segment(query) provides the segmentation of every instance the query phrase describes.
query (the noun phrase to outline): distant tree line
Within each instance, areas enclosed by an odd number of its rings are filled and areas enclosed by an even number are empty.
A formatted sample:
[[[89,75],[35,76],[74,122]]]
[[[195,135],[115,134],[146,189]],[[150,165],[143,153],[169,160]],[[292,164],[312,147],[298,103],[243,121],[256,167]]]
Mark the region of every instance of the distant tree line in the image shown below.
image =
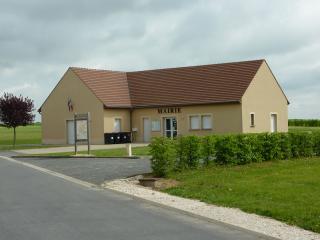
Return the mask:
[[[320,120],[318,119],[289,119],[288,124],[290,126],[294,126],[311,127],[320,127]]]

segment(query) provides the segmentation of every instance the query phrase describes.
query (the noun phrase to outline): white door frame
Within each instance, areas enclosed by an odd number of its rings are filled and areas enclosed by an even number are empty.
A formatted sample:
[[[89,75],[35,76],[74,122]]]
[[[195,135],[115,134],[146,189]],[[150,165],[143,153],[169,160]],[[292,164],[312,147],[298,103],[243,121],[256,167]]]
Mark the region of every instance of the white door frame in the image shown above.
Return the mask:
[[[174,116],[170,117],[164,117],[163,120],[163,135],[166,136],[167,136],[167,132],[170,132],[170,138],[173,138],[174,137],[174,133],[175,131],[177,136],[177,126],[176,128],[174,131],[173,126],[173,120],[174,118],[176,122],[176,126],[177,124],[177,118]],[[166,120],[169,119],[170,119],[170,130],[167,130],[166,125]]]
[[[272,112],[271,114],[270,112],[270,125],[271,123],[270,129],[271,133],[277,132],[278,130],[278,114],[276,112]]]

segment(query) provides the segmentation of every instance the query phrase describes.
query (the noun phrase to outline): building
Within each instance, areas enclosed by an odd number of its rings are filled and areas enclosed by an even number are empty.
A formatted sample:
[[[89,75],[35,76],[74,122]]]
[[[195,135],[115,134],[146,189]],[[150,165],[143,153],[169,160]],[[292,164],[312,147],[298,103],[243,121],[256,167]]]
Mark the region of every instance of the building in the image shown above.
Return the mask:
[[[133,142],[149,142],[153,136],[163,136],[174,137],[178,135],[202,135],[230,133],[284,132],[288,131],[288,100],[265,60],[249,61],[152,70],[129,72],[125,72],[79,68],[72,67],[68,69],[39,110],[42,117],[42,139],[44,144],[64,144],[73,142],[73,114],[90,112],[91,118],[91,140],[93,144],[105,144],[105,134],[117,132],[132,132]]]

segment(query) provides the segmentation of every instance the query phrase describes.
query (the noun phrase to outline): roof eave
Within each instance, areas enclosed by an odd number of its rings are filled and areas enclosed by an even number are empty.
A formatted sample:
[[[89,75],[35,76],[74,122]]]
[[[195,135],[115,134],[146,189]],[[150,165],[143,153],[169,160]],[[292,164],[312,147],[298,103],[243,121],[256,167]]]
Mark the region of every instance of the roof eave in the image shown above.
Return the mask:
[[[159,104],[143,105],[125,106],[118,106],[104,105],[104,109],[135,109],[150,108],[177,107],[193,106],[208,105],[228,104],[241,104],[241,100],[231,100],[229,101],[219,101],[203,103],[194,103],[176,104]]]

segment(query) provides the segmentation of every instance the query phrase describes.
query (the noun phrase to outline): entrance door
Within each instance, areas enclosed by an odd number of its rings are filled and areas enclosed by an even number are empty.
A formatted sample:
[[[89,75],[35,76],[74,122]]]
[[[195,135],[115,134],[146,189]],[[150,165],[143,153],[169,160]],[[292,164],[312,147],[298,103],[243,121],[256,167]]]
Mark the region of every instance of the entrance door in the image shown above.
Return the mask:
[[[67,143],[69,144],[73,144],[75,143],[74,128],[74,121],[72,120],[67,120]]]
[[[149,118],[143,118],[143,141],[146,142],[150,142],[151,134],[151,122]]]
[[[272,133],[277,132],[277,114],[271,114],[271,131]]]
[[[164,135],[167,137],[171,138],[175,138],[177,135],[177,121],[175,117],[170,117],[168,118],[164,118]]]

